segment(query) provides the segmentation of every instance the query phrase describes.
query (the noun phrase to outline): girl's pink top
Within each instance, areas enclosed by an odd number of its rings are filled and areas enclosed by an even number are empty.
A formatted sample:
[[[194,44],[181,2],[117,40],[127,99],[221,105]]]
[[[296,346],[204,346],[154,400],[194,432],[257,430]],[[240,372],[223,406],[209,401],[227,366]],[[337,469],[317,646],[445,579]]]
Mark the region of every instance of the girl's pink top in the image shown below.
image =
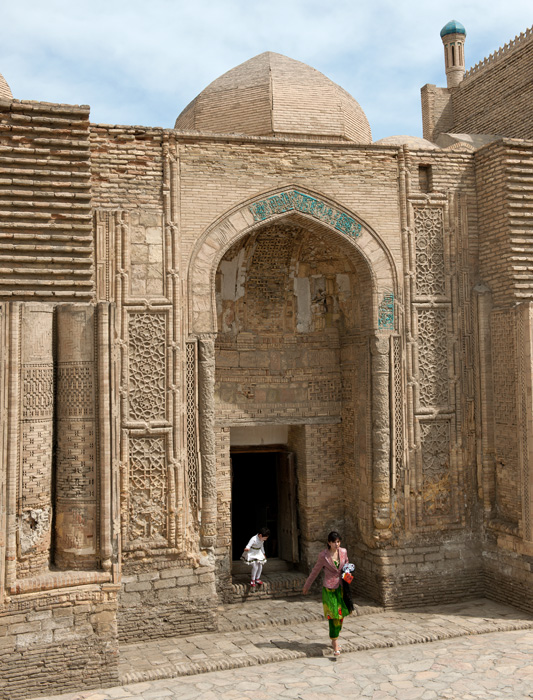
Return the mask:
[[[348,561],[347,549],[339,548],[339,567],[337,568],[334,563],[328,549],[321,551],[318,557],[317,561],[305,583],[303,590],[307,592],[322,569],[324,569],[324,577],[323,586],[330,589],[337,589],[341,582],[342,568]]]

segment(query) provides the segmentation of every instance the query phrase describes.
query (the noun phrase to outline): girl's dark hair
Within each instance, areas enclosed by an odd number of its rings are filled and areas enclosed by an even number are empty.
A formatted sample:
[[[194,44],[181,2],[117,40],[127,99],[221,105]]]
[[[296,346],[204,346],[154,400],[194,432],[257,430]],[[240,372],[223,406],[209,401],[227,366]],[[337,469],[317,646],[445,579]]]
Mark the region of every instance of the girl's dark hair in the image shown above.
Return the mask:
[[[270,536],[270,529],[266,527],[261,527],[258,534],[263,535],[261,536],[266,537]]]
[[[329,533],[327,539],[328,543],[330,542],[334,542],[338,539],[339,540],[341,540],[340,534],[336,531],[333,531]]]

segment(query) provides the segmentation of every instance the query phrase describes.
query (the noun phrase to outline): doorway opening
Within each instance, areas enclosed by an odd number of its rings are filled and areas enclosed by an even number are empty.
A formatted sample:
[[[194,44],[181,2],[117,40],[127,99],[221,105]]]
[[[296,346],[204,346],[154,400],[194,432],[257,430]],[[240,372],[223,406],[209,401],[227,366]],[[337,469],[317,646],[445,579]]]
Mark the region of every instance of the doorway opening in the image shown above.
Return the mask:
[[[244,548],[251,537],[263,526],[269,527],[271,534],[265,545],[266,559],[278,559],[293,563],[299,562],[296,474],[294,454],[284,447],[232,448],[231,453],[232,475],[232,504],[231,515],[232,537],[232,561],[239,560]]]

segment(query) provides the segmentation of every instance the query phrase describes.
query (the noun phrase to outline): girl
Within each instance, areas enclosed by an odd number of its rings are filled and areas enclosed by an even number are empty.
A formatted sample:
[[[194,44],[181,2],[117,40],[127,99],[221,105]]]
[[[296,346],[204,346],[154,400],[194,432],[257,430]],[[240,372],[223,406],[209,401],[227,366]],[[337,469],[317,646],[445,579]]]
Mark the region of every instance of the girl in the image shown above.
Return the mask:
[[[263,583],[260,578],[263,566],[267,562],[264,549],[264,542],[268,539],[270,532],[269,528],[264,527],[260,529],[258,534],[251,538],[246,547],[241,558],[244,562],[252,567],[251,574],[251,580],[250,585],[254,587]]]
[[[319,554],[317,561],[303,587],[303,594],[306,595],[320,571],[324,568],[324,579],[322,593],[322,598],[325,616],[329,623],[329,634],[332,644],[334,656],[340,656],[340,650],[338,639],[342,627],[343,621],[350,613],[346,606],[343,596],[341,582],[343,566],[348,563],[347,550],[340,547],[341,542],[339,532],[333,531],[328,534],[327,548]]]

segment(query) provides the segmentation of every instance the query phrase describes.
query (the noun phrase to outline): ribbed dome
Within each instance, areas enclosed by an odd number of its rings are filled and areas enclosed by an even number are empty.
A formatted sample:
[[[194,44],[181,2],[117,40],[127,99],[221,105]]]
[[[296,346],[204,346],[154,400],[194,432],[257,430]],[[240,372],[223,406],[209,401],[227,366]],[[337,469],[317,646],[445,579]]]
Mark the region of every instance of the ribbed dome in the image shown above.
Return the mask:
[[[405,145],[414,150],[418,149],[439,150],[439,147],[428,140],[418,137],[403,135],[395,135],[380,139],[374,142],[374,145],[379,145],[400,146]]]
[[[371,130],[367,119],[359,104],[344,90],[318,71],[301,62],[276,53],[265,52],[232,69],[211,83],[185,108],[176,121],[175,129],[194,130],[213,133],[237,133],[261,136],[296,136],[341,139],[363,144],[371,143]]]
[[[8,100],[12,100],[13,96],[10,88],[7,82],[0,73],[0,99]]]

